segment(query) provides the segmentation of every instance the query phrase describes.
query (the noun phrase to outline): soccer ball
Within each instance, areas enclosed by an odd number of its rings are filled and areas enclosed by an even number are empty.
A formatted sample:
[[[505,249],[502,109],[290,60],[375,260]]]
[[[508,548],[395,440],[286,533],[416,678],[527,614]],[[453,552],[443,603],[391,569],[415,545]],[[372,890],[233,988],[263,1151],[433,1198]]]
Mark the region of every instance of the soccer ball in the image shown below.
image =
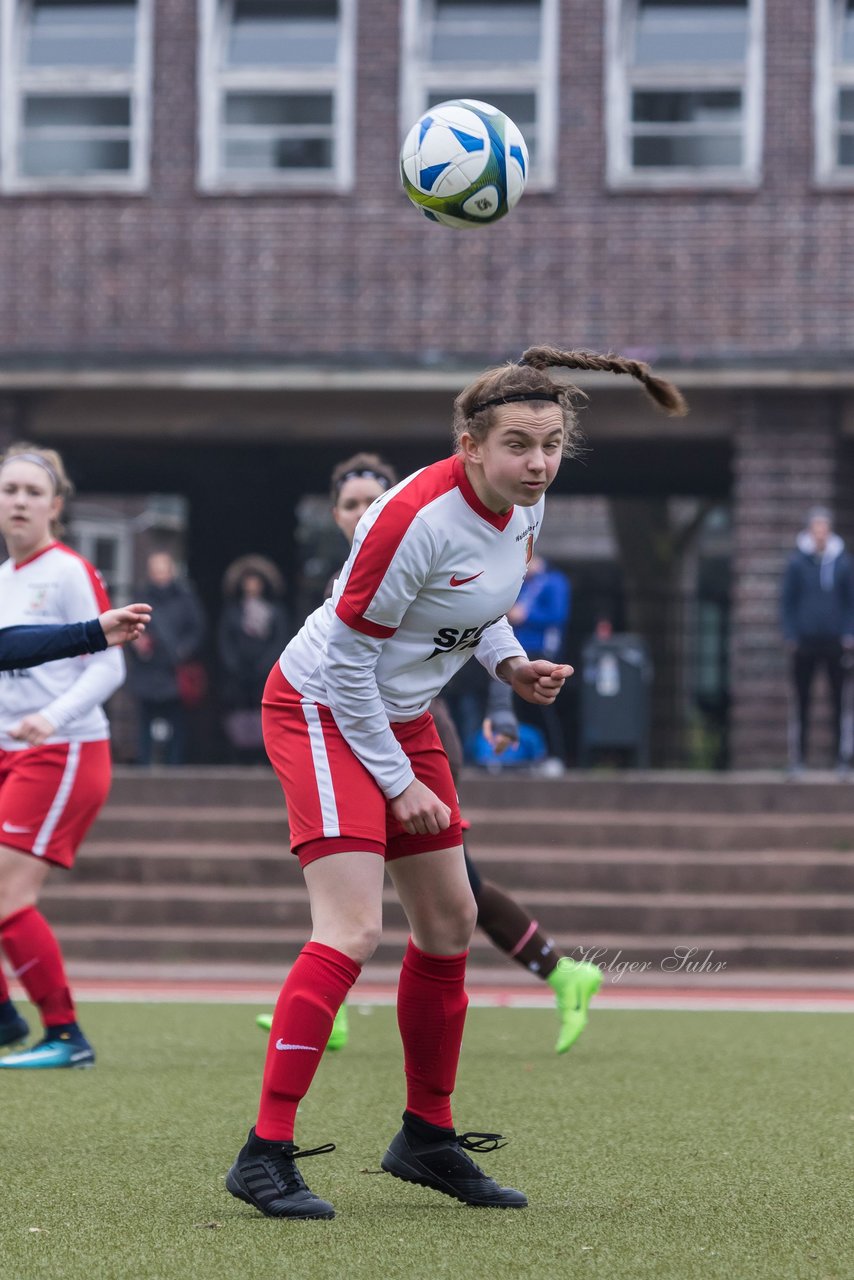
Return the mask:
[[[463,99],[444,102],[429,109],[410,130],[401,150],[400,165],[403,188],[410,200],[430,219],[451,227],[468,228],[492,224],[511,210],[521,197],[528,175],[528,151],[521,132],[509,117],[495,107],[477,100]]]

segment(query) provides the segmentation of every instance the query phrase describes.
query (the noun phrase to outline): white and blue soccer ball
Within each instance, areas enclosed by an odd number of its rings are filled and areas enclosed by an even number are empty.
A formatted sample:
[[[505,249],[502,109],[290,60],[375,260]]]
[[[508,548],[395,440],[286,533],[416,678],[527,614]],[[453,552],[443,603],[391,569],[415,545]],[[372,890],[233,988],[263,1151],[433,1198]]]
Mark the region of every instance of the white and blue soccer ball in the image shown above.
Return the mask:
[[[529,161],[527,148],[521,132],[509,117],[493,106],[472,98],[444,102],[432,107],[417,121],[408,134],[401,149],[400,168],[404,190],[411,201],[430,219],[451,227],[468,228],[492,224],[507,214],[518,202],[526,185]]]

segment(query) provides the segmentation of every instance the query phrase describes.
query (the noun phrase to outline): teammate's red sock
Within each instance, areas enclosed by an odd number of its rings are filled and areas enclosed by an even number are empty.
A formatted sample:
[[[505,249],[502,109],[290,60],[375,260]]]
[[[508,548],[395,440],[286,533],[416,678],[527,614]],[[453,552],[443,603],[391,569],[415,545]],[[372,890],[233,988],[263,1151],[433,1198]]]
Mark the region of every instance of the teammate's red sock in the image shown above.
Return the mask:
[[[256,1130],[257,1136],[272,1141],[292,1141],[297,1106],[307,1092],[326,1046],[336,1013],[362,969],[354,960],[337,950],[312,940],[302,949],[283,986],[275,1009],[268,1048]]]
[[[70,991],[58,942],[46,920],[35,907],[28,905],[0,922],[0,940],[14,973],[24,987],[30,999],[38,1007],[44,1027],[67,1024],[76,1020],[74,1002]]]
[[[2,968],[0,965],[0,1005],[10,1001],[10,993],[8,983]]]
[[[467,952],[453,956],[438,956],[422,952],[410,939],[401,972],[397,1003],[398,1023],[403,1044],[407,1092],[406,1110],[435,1125],[447,1128],[453,1127],[450,1100],[454,1087],[468,1000],[464,987]]]

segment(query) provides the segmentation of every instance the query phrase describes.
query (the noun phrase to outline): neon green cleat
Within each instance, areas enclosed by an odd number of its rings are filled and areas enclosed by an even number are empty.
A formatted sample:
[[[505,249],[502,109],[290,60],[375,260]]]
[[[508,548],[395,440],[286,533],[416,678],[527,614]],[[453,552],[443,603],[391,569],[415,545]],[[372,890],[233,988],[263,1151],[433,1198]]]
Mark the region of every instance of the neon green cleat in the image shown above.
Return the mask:
[[[593,963],[575,961],[567,957],[562,957],[554,971],[545,979],[555,992],[557,1006],[561,1021],[561,1026],[555,1048],[558,1055],[567,1052],[580,1036],[587,1023],[589,1002],[601,987],[603,977],[601,969]]]
[[[337,1051],[346,1047],[349,1037],[348,1015],[346,1005],[342,1003],[335,1017],[327,1046],[327,1051]]]
[[[337,1051],[347,1046],[349,1035],[348,1017],[346,1007],[342,1005],[339,1009],[334,1020],[327,1046],[328,1051]],[[256,1018],[256,1025],[268,1034],[272,1028],[273,1014],[259,1014]]]

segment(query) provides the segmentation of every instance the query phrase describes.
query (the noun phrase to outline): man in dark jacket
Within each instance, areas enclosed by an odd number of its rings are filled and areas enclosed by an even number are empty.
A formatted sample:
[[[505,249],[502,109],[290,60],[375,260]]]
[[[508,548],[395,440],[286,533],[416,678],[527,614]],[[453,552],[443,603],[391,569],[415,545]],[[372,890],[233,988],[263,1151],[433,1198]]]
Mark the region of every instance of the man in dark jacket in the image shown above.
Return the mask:
[[[795,691],[795,715],[790,734],[790,762],[793,773],[801,772],[806,761],[810,699],[814,675],[819,666],[825,666],[831,691],[835,756],[840,770],[847,769],[850,760],[851,744],[842,738],[842,712],[846,653],[854,648],[854,577],[851,560],[840,537],[832,532],[830,512],[823,508],[815,508],[809,514],[807,527],[798,536],[796,549],[789,560],[784,577],[781,602],[783,634],[792,657],[792,672]]]
[[[192,586],[178,577],[176,565],[171,553],[157,552],[149,556],[147,564],[147,581],[144,587],[145,598],[153,604],[154,616],[148,631],[130,646],[129,685],[136,699],[139,719],[138,763],[146,765],[152,763],[155,742],[165,764],[178,765],[184,762],[185,716],[186,691],[181,688],[182,677],[200,649],[205,633],[205,620],[202,607]],[[189,674],[193,675],[198,664],[192,664]]]

